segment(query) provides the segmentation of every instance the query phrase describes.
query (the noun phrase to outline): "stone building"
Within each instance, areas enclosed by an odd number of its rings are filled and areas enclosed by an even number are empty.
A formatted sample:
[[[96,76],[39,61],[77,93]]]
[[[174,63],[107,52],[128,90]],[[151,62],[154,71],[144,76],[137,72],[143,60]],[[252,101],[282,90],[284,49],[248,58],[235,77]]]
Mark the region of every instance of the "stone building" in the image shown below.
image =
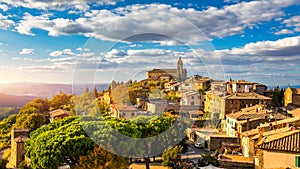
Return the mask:
[[[181,96],[181,105],[190,105],[194,106],[195,105],[204,106],[204,103],[205,97],[201,92],[195,91],[182,91]]]
[[[300,88],[293,88],[289,87],[285,90],[284,95],[284,106],[293,105],[293,106],[300,107]]]
[[[244,80],[240,80],[234,81],[235,80],[230,80],[227,84],[227,90],[229,93],[233,93],[250,92],[255,92],[261,94],[263,94],[264,91],[267,90],[267,86],[265,85],[253,82],[249,82]]]
[[[255,168],[262,169],[268,169],[295,168],[299,168],[300,166],[300,130],[298,129],[294,129],[296,130],[291,130],[286,132],[280,133],[276,133],[276,134],[265,137],[258,143],[257,147],[258,149],[256,155],[257,155],[255,159]]]
[[[50,122],[52,122],[56,119],[62,119],[66,117],[70,116],[70,112],[66,110],[58,109],[56,110],[52,110],[54,111],[49,112],[50,116]]]
[[[160,81],[169,81],[173,79],[176,79],[177,82],[183,82],[186,80],[187,76],[187,70],[183,68],[183,63],[181,59],[181,57],[179,57],[177,64],[177,69],[155,69],[146,72],[146,78],[147,80]]]
[[[240,137],[242,132],[248,131],[256,128],[261,124],[272,121],[285,119],[287,117],[277,113],[278,112],[273,112],[267,109],[266,109],[264,105],[258,105],[260,104],[253,106],[244,108],[239,111],[235,113],[231,113],[226,115],[226,131],[227,135],[235,137],[236,136]]]
[[[10,161],[10,165],[12,165],[12,167],[17,167],[24,159],[25,161],[25,155],[26,153],[24,144],[27,139],[29,139],[29,130],[27,129],[17,129],[13,128],[11,132],[11,152]]]

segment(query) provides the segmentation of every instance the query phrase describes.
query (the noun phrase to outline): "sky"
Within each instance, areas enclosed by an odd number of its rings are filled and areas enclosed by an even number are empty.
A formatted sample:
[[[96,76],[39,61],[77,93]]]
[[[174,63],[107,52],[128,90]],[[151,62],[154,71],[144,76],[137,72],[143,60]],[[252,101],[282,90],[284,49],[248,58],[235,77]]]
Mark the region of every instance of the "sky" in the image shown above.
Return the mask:
[[[208,76],[213,79],[234,80],[242,79],[262,83],[270,86],[281,85],[300,85],[300,0],[294,0],[174,0],[167,0],[163,1],[151,0],[54,0],[50,1],[38,0],[0,0],[0,83],[17,82],[74,83],[106,83],[113,80],[120,81],[127,81],[131,79],[141,80],[146,78],[145,72],[155,68],[176,68],[177,61],[180,56],[189,75],[195,75]]]

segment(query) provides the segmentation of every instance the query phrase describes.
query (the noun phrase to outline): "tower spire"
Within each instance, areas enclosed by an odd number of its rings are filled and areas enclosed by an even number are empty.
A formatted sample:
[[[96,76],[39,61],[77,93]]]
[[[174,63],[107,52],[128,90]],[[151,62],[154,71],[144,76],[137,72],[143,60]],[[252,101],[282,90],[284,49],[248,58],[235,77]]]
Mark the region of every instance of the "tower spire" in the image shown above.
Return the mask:
[[[179,57],[177,64],[177,81],[179,82],[183,82],[183,75],[182,77],[183,73],[183,63],[181,59],[181,57]]]

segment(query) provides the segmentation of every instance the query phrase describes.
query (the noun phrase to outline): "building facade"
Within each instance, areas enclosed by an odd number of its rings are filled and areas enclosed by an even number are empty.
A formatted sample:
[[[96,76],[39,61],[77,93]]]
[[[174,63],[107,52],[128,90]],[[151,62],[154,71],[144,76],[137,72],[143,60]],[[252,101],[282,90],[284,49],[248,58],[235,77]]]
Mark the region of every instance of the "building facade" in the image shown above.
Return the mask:
[[[300,88],[293,88],[289,87],[285,90],[284,95],[284,106],[293,105],[293,106],[300,107]]]
[[[146,72],[146,78],[147,80],[160,81],[169,81],[173,79],[174,79],[178,82],[180,82],[180,83],[185,81],[187,77],[187,70],[183,68],[183,63],[181,59],[181,57],[179,57],[177,64],[177,69],[155,69]]]

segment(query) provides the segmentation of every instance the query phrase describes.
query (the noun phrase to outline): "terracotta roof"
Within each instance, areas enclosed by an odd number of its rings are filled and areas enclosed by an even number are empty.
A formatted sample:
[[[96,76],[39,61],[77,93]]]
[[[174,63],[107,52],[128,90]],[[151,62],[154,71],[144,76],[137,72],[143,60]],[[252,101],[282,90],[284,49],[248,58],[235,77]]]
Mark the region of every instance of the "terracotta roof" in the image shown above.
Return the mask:
[[[298,109],[291,110],[290,113],[295,117],[300,117],[300,108],[296,108]]]
[[[242,136],[246,136],[246,137],[258,134],[259,133],[259,129],[257,128],[255,129],[253,129],[242,133]]]
[[[294,130],[288,132],[276,134],[268,137],[263,138],[263,140],[258,144],[258,148],[262,149],[273,150],[283,151],[298,152],[300,153],[300,130]]]
[[[291,128],[289,127],[284,127],[286,128],[281,128],[268,131],[264,132],[263,135],[264,136],[270,136],[276,134],[280,134],[286,132],[291,131]],[[261,134],[257,134],[253,137],[251,138],[253,139],[258,139],[260,135]]]
[[[70,115],[70,112],[66,110],[58,109],[50,112],[49,111],[50,117],[54,117],[62,115]]]
[[[28,132],[29,134],[29,129],[20,129],[14,128],[13,131],[16,132],[23,132],[21,133],[25,132]]]
[[[201,94],[199,92],[195,91],[185,91],[187,92],[182,92],[182,95],[188,96],[190,95],[194,95]]]
[[[240,120],[246,120],[247,118],[251,119],[258,118],[265,118],[265,115],[267,115],[266,112],[266,110],[261,110],[263,111],[255,112],[244,112],[240,111],[235,113],[231,113],[225,116],[235,119]]]
[[[270,114],[267,109],[264,109],[264,105],[257,105],[253,106],[241,109],[241,111],[240,111],[226,115],[227,117],[235,119],[239,121],[241,120],[252,119],[265,119],[266,116],[270,116]],[[286,118],[284,115],[278,114],[272,114],[275,119],[280,120]]]
[[[291,89],[294,95],[295,94],[300,94],[300,88],[291,88]]]
[[[153,73],[177,73],[177,69],[154,69],[150,71],[148,71],[146,72]],[[185,69],[183,69],[184,74],[186,72],[188,71]]]
[[[289,118],[277,121],[278,122],[273,122],[271,123],[272,125],[273,126],[292,123],[299,121],[300,121],[300,117],[292,117],[294,118]],[[265,123],[267,124],[261,124],[260,127],[269,127],[270,125],[270,123]]]
[[[30,138],[27,137],[22,135],[20,136],[19,136],[15,138],[14,137],[14,141],[18,143],[23,142],[24,142]]]
[[[271,100],[271,98],[265,96],[252,92],[248,93],[234,93],[228,96],[227,99],[245,99],[243,100],[248,99],[258,99]]]

